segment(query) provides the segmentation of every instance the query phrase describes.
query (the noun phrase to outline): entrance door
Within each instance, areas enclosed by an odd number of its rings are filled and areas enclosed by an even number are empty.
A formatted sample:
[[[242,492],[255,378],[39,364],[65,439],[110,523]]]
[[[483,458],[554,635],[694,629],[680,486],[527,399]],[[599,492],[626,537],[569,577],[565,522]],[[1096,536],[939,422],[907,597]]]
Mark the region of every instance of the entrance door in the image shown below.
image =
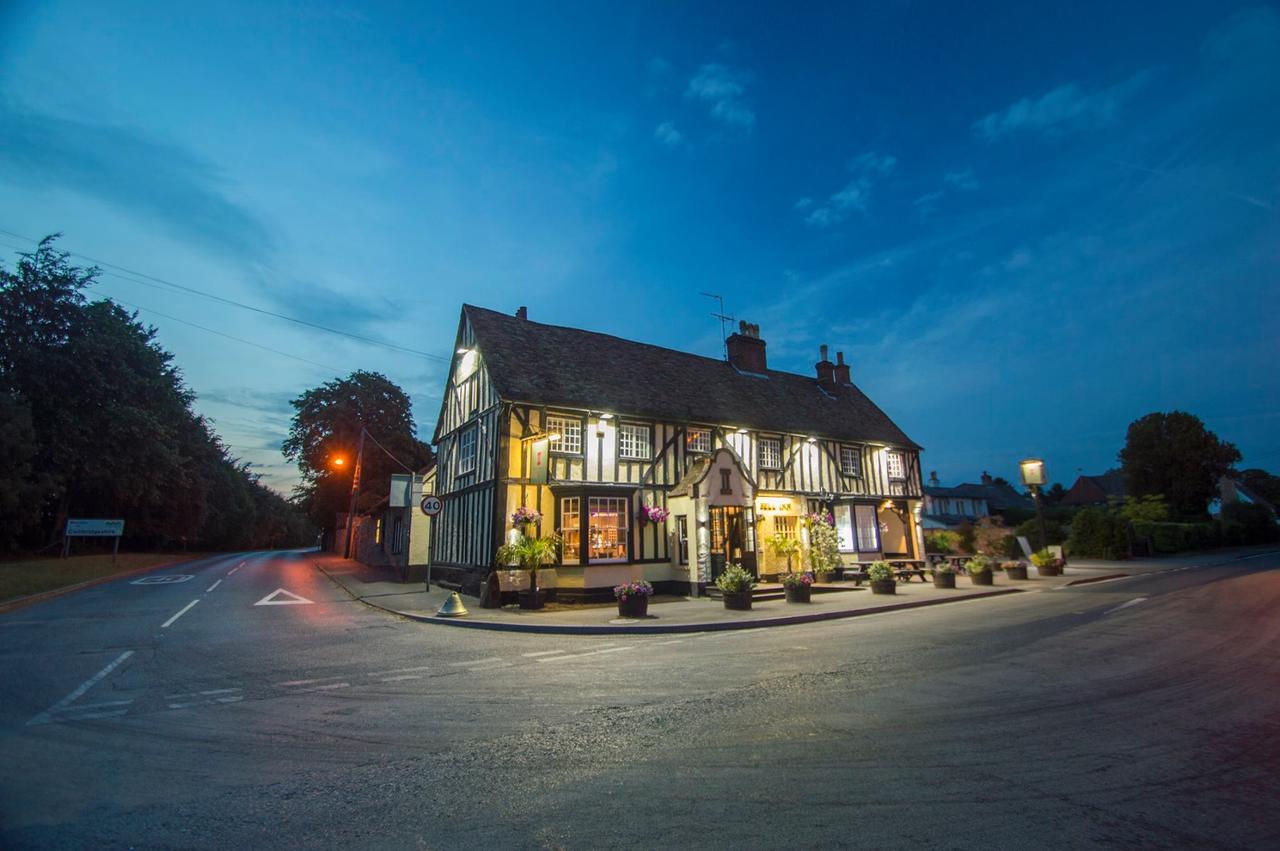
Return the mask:
[[[753,522],[754,514],[753,509],[737,506],[711,506],[710,511],[710,551],[711,581],[715,580],[728,563],[737,563],[754,576],[758,575]]]

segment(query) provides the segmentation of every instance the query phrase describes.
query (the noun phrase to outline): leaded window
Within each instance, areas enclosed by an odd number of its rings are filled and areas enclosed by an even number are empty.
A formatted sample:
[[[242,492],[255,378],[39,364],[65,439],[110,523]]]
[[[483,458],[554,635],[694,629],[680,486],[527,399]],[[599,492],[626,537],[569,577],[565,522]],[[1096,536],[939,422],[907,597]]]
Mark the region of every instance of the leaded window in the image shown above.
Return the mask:
[[[781,440],[777,438],[761,438],[759,442],[759,464],[760,468],[777,469],[781,467]]]
[[[842,446],[840,449],[840,465],[842,474],[857,477],[861,476],[861,456],[860,447],[854,446]]]
[[[890,451],[886,455],[886,468],[888,476],[891,480],[902,480],[906,478],[905,473],[905,461],[902,453]]]
[[[547,415],[546,420],[546,432],[550,434],[558,434],[560,438],[550,444],[550,450],[557,453],[578,455],[582,453],[582,420],[576,417],[556,415]]]
[[[477,429],[473,426],[462,431],[458,438],[458,455],[457,474],[462,475],[473,472],[476,466],[477,446]]]
[[[624,459],[639,460],[650,459],[652,451],[649,426],[636,424],[624,424],[619,426],[619,456]]]
[[[707,429],[695,429],[688,429],[686,441],[688,451],[695,453],[709,453],[711,450],[711,432]]]

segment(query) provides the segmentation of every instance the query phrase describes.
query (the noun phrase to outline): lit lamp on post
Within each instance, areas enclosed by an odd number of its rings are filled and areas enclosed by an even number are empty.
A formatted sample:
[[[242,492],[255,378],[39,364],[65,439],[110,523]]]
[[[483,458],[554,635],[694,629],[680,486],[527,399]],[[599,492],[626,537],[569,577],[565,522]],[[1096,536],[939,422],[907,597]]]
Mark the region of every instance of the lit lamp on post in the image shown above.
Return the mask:
[[[1031,491],[1035,503],[1039,532],[1039,550],[1047,549],[1047,537],[1040,490],[1045,483],[1044,462],[1039,459],[1025,459],[1020,462],[1020,466],[1022,481]]]

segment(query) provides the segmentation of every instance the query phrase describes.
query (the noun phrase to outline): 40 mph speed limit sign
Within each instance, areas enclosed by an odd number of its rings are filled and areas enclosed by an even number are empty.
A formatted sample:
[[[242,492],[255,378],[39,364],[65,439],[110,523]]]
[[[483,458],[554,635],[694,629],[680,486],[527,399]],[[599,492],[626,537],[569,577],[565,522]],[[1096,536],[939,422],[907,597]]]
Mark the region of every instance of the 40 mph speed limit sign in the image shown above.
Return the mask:
[[[432,495],[425,495],[422,499],[420,505],[422,512],[429,517],[437,516],[441,512],[443,505],[439,497]]]

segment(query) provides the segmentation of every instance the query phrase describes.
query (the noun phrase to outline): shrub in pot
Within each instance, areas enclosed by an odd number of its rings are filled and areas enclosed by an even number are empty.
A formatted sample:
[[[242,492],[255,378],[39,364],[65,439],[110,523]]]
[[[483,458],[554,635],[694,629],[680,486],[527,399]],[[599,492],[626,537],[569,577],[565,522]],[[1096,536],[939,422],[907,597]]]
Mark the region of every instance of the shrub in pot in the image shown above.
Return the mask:
[[[1024,580],[1028,579],[1027,566],[1024,562],[1018,561],[1008,561],[1001,564],[1001,568],[1009,579],[1016,580]]]
[[[782,582],[788,603],[807,603],[811,601],[813,578],[811,574],[805,573],[788,573],[783,575]]]
[[[809,537],[808,562],[816,580],[820,582],[829,582],[840,564],[839,535],[835,527],[834,515],[827,513],[809,514],[803,521]]]
[[[543,565],[555,563],[559,558],[560,538],[555,535],[540,537],[534,537],[520,533],[515,540],[500,547],[496,554],[497,561],[503,565],[517,564],[520,569],[528,571],[530,575],[529,590],[519,592],[520,607],[524,609],[542,609],[545,599],[545,591],[538,588],[537,578],[538,568]]]
[[[632,581],[614,587],[613,591],[618,604],[619,617],[641,618],[647,616],[647,608],[649,600],[654,592],[652,585],[646,581]]]
[[[1031,561],[1036,567],[1039,575],[1043,577],[1061,576],[1065,566],[1065,560],[1055,556],[1047,550],[1041,550],[1032,554]]]
[[[948,562],[942,562],[935,565],[931,570],[933,583],[935,588],[944,589],[954,589],[956,586],[956,579],[955,570]]]
[[[896,590],[896,582],[892,568],[886,561],[876,560],[867,569],[868,580],[873,594],[894,594]]]
[[[750,610],[752,606],[752,590],[755,584],[754,576],[738,564],[729,563],[715,581],[716,587],[722,592],[725,608],[733,610]]]
[[[977,556],[966,563],[965,570],[974,585],[993,585],[992,560],[985,556]]]

